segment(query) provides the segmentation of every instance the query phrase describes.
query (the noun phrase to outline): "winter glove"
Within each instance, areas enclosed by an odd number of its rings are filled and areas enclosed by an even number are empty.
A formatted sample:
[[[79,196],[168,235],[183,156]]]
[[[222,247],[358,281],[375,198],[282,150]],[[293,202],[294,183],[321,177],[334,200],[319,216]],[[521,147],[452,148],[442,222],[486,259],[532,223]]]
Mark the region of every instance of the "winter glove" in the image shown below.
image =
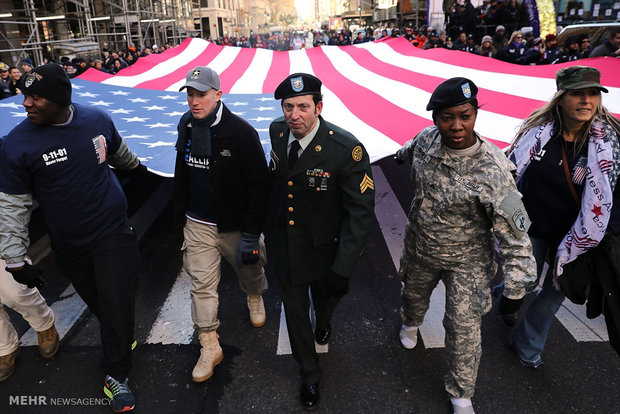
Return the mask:
[[[329,290],[332,295],[337,297],[341,297],[348,293],[349,279],[332,272],[331,272],[327,279],[326,283]]]
[[[140,162],[139,163],[134,169],[130,170],[140,176],[148,176],[149,174],[148,168]]]
[[[505,296],[502,296],[498,309],[500,314],[505,315],[516,313],[522,305],[524,298],[516,299],[511,299]]]
[[[260,235],[255,235],[249,234],[244,232],[238,245],[236,256],[237,265],[240,267],[246,265],[257,263],[259,259],[259,241]]]
[[[25,285],[31,288],[38,288],[42,287],[45,283],[44,279],[41,276],[42,273],[41,270],[25,262],[24,266],[17,270],[14,268],[5,268],[5,270],[11,273],[13,277],[17,282]]]

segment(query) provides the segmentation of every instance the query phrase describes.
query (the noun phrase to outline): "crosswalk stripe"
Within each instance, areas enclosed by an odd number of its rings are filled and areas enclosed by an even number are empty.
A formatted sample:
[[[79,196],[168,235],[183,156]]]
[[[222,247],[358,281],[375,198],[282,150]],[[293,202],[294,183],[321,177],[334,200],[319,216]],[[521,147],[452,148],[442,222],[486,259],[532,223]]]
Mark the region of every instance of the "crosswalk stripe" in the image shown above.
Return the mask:
[[[50,306],[54,313],[55,317],[55,323],[60,339],[63,338],[86,309],[86,305],[75,291],[71,283],[63,292],[58,299]],[[37,336],[33,329],[29,328],[27,332],[19,339],[22,346],[33,346],[38,344]]]
[[[292,353],[288,331],[286,323],[284,305],[281,305],[280,320],[278,342],[276,354],[279,355],[287,355]],[[320,345],[315,342],[315,348],[317,353],[328,353],[328,345]],[[313,307],[311,304],[310,311],[310,316],[312,324],[313,330],[315,327],[315,323]]]
[[[400,260],[400,256],[403,246],[404,226],[408,220],[380,167],[372,166],[376,191],[375,198],[375,214],[379,223],[383,236],[395,266],[398,270]],[[445,348],[445,331],[442,323],[445,306],[445,288],[441,280],[431,295],[429,307],[422,325],[419,330],[426,348]]]
[[[561,322],[577,342],[599,342],[610,341],[605,323],[604,317],[601,315],[593,319],[588,319],[586,315],[586,307],[583,305],[578,305],[571,302],[566,298],[562,305],[556,314],[556,318]]]
[[[189,293],[191,286],[191,278],[183,269],[179,274],[160,311],[146,341],[148,343],[177,344],[190,344],[194,332],[193,323],[191,319],[191,302],[189,297]]]

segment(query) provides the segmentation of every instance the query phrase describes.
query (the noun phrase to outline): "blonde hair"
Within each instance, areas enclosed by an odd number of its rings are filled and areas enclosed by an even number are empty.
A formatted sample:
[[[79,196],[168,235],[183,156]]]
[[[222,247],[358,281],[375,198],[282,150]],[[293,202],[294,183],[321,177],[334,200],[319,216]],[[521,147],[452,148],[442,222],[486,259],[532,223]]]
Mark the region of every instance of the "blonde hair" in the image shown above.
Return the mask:
[[[508,44],[511,44],[515,39],[515,38],[519,35],[523,36],[521,32],[519,31],[513,31],[513,32],[510,37]]]
[[[555,120],[555,128],[553,138],[560,136],[564,130],[562,111],[559,101],[568,90],[558,90],[549,102],[542,107],[536,110],[527,118],[523,122],[510,148],[509,153],[513,151],[514,147],[523,136],[531,129]],[[603,123],[608,122],[617,134],[620,134],[620,121],[611,114],[602,104],[601,98],[595,110],[594,116],[581,127],[573,144],[573,149],[576,153],[580,151],[587,142],[590,130],[596,118],[599,118]]]

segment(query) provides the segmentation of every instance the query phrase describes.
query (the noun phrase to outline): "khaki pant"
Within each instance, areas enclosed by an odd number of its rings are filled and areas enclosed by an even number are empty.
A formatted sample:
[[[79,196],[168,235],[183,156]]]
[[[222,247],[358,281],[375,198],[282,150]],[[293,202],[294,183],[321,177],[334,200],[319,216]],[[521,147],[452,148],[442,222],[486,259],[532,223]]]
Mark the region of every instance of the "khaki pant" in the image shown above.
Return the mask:
[[[55,318],[52,309],[46,304],[45,300],[41,295],[38,289],[28,287],[15,281],[10,273],[5,270],[5,262],[0,259],[0,356],[8,355],[19,347],[19,341],[18,336],[3,305],[7,306],[21,314],[34,330],[38,332],[45,331],[54,325]]]
[[[261,294],[269,288],[263,268],[267,261],[263,235],[261,235],[259,243],[259,260],[255,264],[238,267],[235,256],[241,236],[241,231],[218,233],[216,226],[199,223],[188,219],[184,229],[184,269],[192,277],[192,286],[190,290],[192,319],[196,330],[203,332],[214,331],[219,327],[218,313],[219,299],[217,291],[221,274],[220,266],[222,257],[230,264],[238,277],[241,289],[247,294]]]

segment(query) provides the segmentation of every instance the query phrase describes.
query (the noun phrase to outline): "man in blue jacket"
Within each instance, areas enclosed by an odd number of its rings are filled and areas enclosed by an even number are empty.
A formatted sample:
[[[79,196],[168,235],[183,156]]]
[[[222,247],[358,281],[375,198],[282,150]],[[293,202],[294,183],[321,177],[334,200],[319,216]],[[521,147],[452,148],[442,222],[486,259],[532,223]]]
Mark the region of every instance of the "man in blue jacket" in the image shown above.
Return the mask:
[[[105,112],[71,102],[71,81],[61,66],[52,62],[35,68],[21,78],[20,88],[23,94],[27,118],[9,133],[0,149],[0,256],[7,264],[7,269],[17,282],[33,287],[41,285],[40,271],[25,260],[29,240],[28,229],[33,200],[37,200],[46,222],[57,265],[99,321],[103,351],[104,392],[112,399],[112,409],[117,412],[134,410],[135,400],[128,386],[127,375],[131,367],[131,352],[134,339],[134,303],[140,269],[140,259],[136,235],[127,218],[127,201],[120,185],[110,166],[120,169],[146,171],[137,156],[131,152]]]

